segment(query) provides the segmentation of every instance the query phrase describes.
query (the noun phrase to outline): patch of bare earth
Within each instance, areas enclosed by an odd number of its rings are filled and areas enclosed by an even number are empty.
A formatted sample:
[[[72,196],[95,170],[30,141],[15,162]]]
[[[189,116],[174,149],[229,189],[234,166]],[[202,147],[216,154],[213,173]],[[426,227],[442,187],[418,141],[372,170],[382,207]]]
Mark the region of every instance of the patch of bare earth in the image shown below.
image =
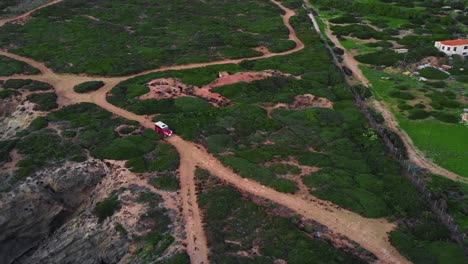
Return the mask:
[[[271,70],[264,70],[266,71],[252,72],[240,72],[229,75],[228,73],[220,73],[220,77],[216,79],[211,83],[201,87],[184,84],[183,82],[178,79],[170,78],[161,78],[150,81],[146,85],[151,91],[139,97],[139,99],[152,99],[175,98],[187,96],[201,98],[209,102],[212,106],[217,107],[228,105],[231,102],[226,98],[217,93],[211,91],[214,88],[241,82],[250,83],[259,80],[270,78],[276,76],[282,76],[290,78],[298,78],[300,77],[295,77],[289,74],[285,74],[279,71]]]
[[[253,48],[253,50],[261,52],[264,55],[269,54],[271,53],[267,47],[263,46],[258,46],[260,47]]]
[[[40,116],[43,116],[47,113],[34,110],[35,104],[28,101],[23,101],[15,106],[15,103],[8,104],[10,103],[5,104],[6,107],[8,105],[9,109],[3,109],[3,116],[5,117],[0,117],[0,140],[5,140],[14,137],[16,133],[26,128],[30,125],[33,120]],[[15,107],[13,113],[11,111],[13,107]]]
[[[333,102],[326,98],[321,97],[317,97],[311,94],[306,94],[302,95],[297,95],[294,100],[291,104],[279,103],[272,106],[267,104],[259,105],[267,111],[267,116],[271,119],[271,114],[273,110],[278,108],[289,109],[295,109],[318,108],[333,108]]]

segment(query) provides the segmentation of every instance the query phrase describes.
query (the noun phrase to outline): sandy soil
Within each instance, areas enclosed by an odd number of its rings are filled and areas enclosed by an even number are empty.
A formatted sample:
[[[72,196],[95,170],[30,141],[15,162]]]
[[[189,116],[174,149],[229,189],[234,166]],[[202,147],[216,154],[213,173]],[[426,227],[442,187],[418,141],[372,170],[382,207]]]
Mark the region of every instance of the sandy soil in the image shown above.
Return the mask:
[[[316,221],[326,226],[333,232],[343,235],[359,244],[364,248],[373,253],[384,263],[408,263],[388,241],[388,233],[395,228],[395,224],[389,222],[384,219],[367,219],[355,213],[341,209],[329,202],[315,198],[311,201],[292,195],[277,192],[258,183],[241,177],[225,167],[204,149],[196,144],[186,141],[175,135],[166,140],[174,145],[180,154],[181,160],[180,174],[181,186],[180,196],[187,235],[187,247],[192,263],[208,263],[208,249],[202,223],[202,215],[198,207],[194,177],[194,171],[197,165],[204,168],[216,176],[244,192],[267,199],[292,210],[306,218]],[[98,78],[105,82],[105,86],[97,91],[87,94],[78,94],[73,91],[73,86],[79,83],[98,79],[89,76],[66,74],[56,74],[41,63],[2,50],[0,54],[23,61],[41,70],[42,74],[29,76],[28,78],[46,82],[54,86],[59,97],[60,106],[82,102],[91,102],[119,116],[140,122],[145,127],[152,129],[153,125],[150,117],[140,116],[117,107],[107,102],[106,97],[107,92],[120,82],[129,78],[153,72],[163,71],[171,69],[178,70],[230,63],[240,63],[243,59],[217,61],[213,62],[163,67],[124,77],[106,78]],[[262,56],[245,59],[252,60],[290,54],[302,49],[304,45],[296,36],[295,32],[289,23],[290,17],[294,15],[293,11],[286,8],[276,1],[270,0],[286,13],[282,16],[285,25],[289,31],[289,39],[295,41],[296,45],[294,49],[279,53],[269,53]],[[130,181],[127,175],[124,182]],[[1,76],[0,80],[9,79]],[[131,182],[139,182],[136,178]],[[166,205],[171,209],[171,204]]]

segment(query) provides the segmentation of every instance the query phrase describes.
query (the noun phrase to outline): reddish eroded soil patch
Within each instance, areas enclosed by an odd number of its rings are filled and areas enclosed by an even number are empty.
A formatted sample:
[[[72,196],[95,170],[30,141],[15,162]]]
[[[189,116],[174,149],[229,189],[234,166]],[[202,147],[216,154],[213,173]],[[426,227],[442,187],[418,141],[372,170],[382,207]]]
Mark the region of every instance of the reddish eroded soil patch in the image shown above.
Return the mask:
[[[324,108],[333,108],[333,103],[329,100],[326,98],[321,97],[317,97],[311,94],[305,94],[303,95],[299,95],[295,97],[294,101],[290,104],[290,108],[293,109],[302,109],[311,107]]]
[[[273,110],[278,108],[289,109],[294,109],[317,108],[333,108],[333,102],[326,98],[321,97],[317,97],[311,94],[305,94],[303,95],[297,95],[294,100],[291,104],[279,103],[273,106],[263,104],[259,105],[266,110],[268,118],[271,118],[271,114]]]
[[[253,50],[261,52],[264,55],[269,54],[271,53],[267,47],[263,46],[258,46],[260,47],[253,48]]]
[[[211,83],[201,87],[194,86],[185,84],[178,79],[170,78],[161,78],[150,81],[146,85],[150,90],[150,92],[139,97],[139,99],[152,99],[175,98],[187,96],[202,98],[210,103],[213,107],[219,107],[227,105],[231,102],[228,99],[217,93],[210,91],[214,88],[241,82],[250,83],[259,80],[270,78],[276,76],[281,76],[298,79],[301,77],[296,77],[292,75],[273,70],[264,70],[266,71],[252,72],[241,72],[230,75],[226,73],[220,73],[220,77],[216,79]]]

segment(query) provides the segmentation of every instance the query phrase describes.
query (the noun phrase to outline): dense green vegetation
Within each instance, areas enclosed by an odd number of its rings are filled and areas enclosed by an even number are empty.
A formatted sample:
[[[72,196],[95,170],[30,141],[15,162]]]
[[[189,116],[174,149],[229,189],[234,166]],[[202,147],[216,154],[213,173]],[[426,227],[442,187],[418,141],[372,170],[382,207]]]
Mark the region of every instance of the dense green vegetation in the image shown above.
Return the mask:
[[[54,109],[58,107],[57,100],[57,95],[53,92],[49,93],[35,93],[28,96],[27,99],[29,101],[36,104],[35,109],[34,107],[35,110],[44,111],[48,111]]]
[[[423,69],[419,72],[421,76],[426,78],[429,79],[441,80],[446,79],[450,76],[447,74],[437,69],[430,67],[428,67]]]
[[[36,74],[40,72],[38,69],[34,68],[23,62],[18,61],[4,56],[0,56],[0,76],[8,76],[16,74]],[[1,11],[1,6],[0,9]]]
[[[53,89],[53,86],[47,83],[42,82],[28,79],[9,79],[2,83],[1,87],[5,89],[19,90],[36,91],[42,91],[49,90]]]
[[[291,49],[295,44],[288,40],[288,32],[281,19],[282,10],[271,2],[258,0],[241,1],[213,0],[200,1],[174,0],[155,1],[145,0],[131,0],[123,2],[116,2],[111,0],[91,1],[69,0],[54,5],[34,13],[31,21],[24,26],[16,25],[6,25],[0,29],[0,46],[17,46],[11,51],[45,62],[51,68],[60,72],[87,73],[97,75],[120,75],[133,73],[165,65],[182,64],[231,58],[252,57],[262,54],[252,49],[259,46],[266,46],[270,51],[277,52]]]
[[[112,216],[115,212],[119,210],[121,206],[118,197],[114,195],[107,197],[106,199],[101,202],[97,203],[93,212],[98,218],[101,223],[104,220],[108,217]]]
[[[276,216],[260,206],[242,197],[240,193],[231,188],[218,183],[204,171],[198,170],[197,179],[204,188],[198,197],[200,206],[203,212],[205,224],[205,230],[212,255],[210,260],[214,263],[271,263],[279,259],[292,263],[365,263],[359,259],[336,249],[326,240],[315,239],[309,236],[295,225],[293,219]],[[260,254],[246,257],[240,256],[233,253],[243,250],[248,251],[257,246]]]
[[[103,81],[89,81],[91,82],[86,82],[79,84],[74,87],[74,91],[78,93],[85,93],[98,90],[100,88],[105,85]]]

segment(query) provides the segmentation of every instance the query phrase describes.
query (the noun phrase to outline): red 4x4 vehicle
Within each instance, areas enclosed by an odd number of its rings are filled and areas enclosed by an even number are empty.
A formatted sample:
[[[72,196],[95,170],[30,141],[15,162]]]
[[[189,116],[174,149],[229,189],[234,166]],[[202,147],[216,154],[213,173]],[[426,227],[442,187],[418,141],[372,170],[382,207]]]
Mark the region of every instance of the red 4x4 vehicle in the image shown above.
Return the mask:
[[[155,131],[157,131],[159,133],[164,137],[168,137],[172,135],[173,133],[171,129],[164,123],[160,121],[159,121],[155,123]]]

